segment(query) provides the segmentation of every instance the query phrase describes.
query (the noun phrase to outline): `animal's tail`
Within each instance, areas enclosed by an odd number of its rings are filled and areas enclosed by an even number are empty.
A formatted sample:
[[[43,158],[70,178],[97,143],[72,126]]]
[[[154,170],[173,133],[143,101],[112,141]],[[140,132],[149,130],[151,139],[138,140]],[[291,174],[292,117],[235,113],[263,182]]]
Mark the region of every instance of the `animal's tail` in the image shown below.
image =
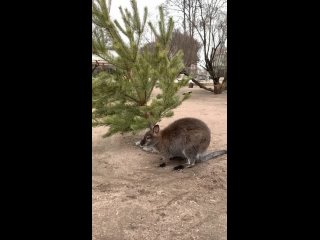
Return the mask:
[[[207,154],[200,157],[199,161],[206,161],[217,157],[222,155],[227,154],[227,150],[221,150],[213,152]]]

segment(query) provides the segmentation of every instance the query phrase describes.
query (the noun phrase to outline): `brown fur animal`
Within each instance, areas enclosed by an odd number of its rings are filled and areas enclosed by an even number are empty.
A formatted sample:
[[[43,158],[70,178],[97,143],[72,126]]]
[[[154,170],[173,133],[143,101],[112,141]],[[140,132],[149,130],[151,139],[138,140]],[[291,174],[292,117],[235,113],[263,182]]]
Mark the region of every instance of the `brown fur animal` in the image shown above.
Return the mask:
[[[194,166],[196,162],[208,160],[227,153],[227,150],[224,150],[213,152],[206,154],[205,153],[210,143],[211,135],[210,129],[208,127],[203,121],[195,118],[182,118],[172,123],[161,131],[159,125],[155,125],[152,129],[148,131],[140,142],[140,146],[145,146],[160,152],[164,160],[171,158],[178,157],[186,159],[186,163],[175,167],[174,170],[183,169],[185,166],[190,167]],[[161,166],[165,166],[165,162],[159,165]]]

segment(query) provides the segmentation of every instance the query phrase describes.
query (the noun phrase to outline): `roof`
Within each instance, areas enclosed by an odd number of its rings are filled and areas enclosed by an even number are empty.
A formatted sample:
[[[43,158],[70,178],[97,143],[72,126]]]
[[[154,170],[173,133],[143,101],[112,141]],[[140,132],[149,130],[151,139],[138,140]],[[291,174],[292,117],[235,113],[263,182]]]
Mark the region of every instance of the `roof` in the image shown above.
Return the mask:
[[[94,54],[92,54],[92,64],[94,64],[98,63],[98,65],[112,65],[110,64],[106,61],[100,57]]]
[[[92,62],[98,61],[101,62],[99,61],[107,62],[105,60],[98,56],[94,54],[92,54]]]

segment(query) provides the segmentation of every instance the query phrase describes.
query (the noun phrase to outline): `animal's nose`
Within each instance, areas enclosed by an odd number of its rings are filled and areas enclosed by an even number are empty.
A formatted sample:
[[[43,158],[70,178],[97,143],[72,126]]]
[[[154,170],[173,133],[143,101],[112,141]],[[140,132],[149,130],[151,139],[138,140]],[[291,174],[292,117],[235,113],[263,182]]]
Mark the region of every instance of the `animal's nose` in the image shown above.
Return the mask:
[[[143,139],[140,141],[140,145],[144,145],[145,144],[145,140]]]

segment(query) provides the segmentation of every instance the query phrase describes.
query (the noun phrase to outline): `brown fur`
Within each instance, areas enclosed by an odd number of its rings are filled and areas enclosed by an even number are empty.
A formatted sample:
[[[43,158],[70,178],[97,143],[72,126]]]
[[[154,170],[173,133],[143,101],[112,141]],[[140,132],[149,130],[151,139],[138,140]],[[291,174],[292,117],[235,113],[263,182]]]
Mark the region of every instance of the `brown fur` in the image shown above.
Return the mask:
[[[151,147],[158,151],[167,159],[174,157],[182,157],[188,159],[186,164],[189,168],[194,165],[196,161],[200,159],[202,154],[206,151],[210,143],[211,134],[210,130],[206,124],[202,121],[198,119],[194,118],[182,118],[174,122],[161,131],[159,126],[155,125],[152,130],[148,131],[145,135],[141,141],[139,145]]]

